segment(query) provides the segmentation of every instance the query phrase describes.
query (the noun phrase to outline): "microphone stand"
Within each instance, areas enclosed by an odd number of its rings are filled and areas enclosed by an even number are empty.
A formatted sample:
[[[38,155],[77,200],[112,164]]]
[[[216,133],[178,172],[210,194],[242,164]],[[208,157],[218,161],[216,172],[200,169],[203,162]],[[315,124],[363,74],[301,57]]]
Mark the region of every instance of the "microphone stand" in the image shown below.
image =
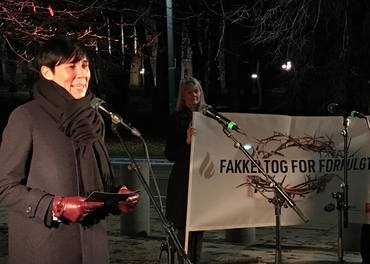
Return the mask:
[[[111,128],[113,132],[118,138],[120,142],[121,146],[123,146],[127,154],[130,161],[129,169],[135,171],[135,172],[144,188],[152,203],[162,223],[162,226],[165,231],[175,247],[179,253],[180,257],[188,264],[192,264],[188,257],[181,245],[174,231],[173,225],[166,219],[162,211],[158,205],[152,193],[148,184],[142,174],[138,166],[133,158],[131,153],[127,147],[124,143],[119,131],[117,124],[121,124],[120,120],[123,120],[119,118],[117,119],[112,119]],[[140,133],[140,139],[143,140]],[[114,121],[119,120],[116,122]],[[122,126],[126,127],[125,125]]]
[[[223,122],[219,122],[223,127],[223,131],[227,137],[231,138],[234,143],[234,147],[239,149],[253,164],[264,177],[270,181],[270,185],[274,190],[274,199],[268,199],[268,202],[273,203],[275,208],[276,232],[276,241],[275,260],[275,264],[280,264],[281,260],[280,230],[281,224],[280,225],[281,208],[284,206],[286,209],[289,205],[304,222],[308,222],[309,220],[303,213],[296,205],[295,203],[290,197],[282,188],[279,183],[276,182],[271,176],[266,173],[260,165],[242,145],[232,134]]]
[[[332,197],[338,202],[336,207],[338,211],[338,235],[337,239],[338,253],[337,251],[338,257],[338,263],[343,263],[344,250],[343,249],[343,228],[348,228],[348,211],[349,207],[348,198],[348,189],[349,191],[348,182],[348,133],[349,119],[347,115],[343,115],[343,130],[340,132],[343,137],[344,143],[344,147],[343,152],[344,150],[343,161],[344,162],[343,169],[343,182],[339,185],[342,191],[334,193],[332,193]]]

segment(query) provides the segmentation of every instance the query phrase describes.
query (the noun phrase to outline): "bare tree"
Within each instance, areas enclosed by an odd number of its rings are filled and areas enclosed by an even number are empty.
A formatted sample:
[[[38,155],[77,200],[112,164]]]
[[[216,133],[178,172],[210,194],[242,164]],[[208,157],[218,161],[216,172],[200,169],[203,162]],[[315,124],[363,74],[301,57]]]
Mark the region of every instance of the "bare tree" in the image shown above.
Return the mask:
[[[187,57],[187,66],[191,62],[193,74],[201,80],[210,100],[221,105],[227,105],[235,110],[257,110],[268,109],[269,105],[277,105],[269,110],[292,109],[297,113],[322,113],[322,105],[331,100],[340,101],[352,94],[364,92],[355,87],[365,87],[358,81],[367,78],[365,67],[360,61],[367,56],[366,50],[370,41],[366,40],[365,28],[369,28],[368,3],[364,0],[325,1],[321,0],[274,0],[270,1],[260,0],[247,1],[243,0],[174,0],[174,26],[177,55],[178,77],[181,77],[181,51],[191,47],[192,60]],[[154,86],[165,90],[166,85],[166,48],[165,7],[163,1],[118,1],[88,0],[80,1],[60,0],[55,2],[23,0],[2,0],[0,4],[0,34],[2,38],[2,60],[21,60],[27,62],[32,62],[34,50],[38,43],[58,34],[66,34],[83,40],[100,54],[99,63],[112,69],[111,63],[129,72],[130,56],[135,53],[134,38],[138,41],[136,47],[152,69]],[[285,60],[291,60],[294,68],[288,75],[277,71],[275,67]],[[254,87],[248,75],[251,70],[258,68],[263,78]],[[271,91],[273,102],[269,102],[265,95],[266,91]],[[283,91],[284,101],[275,94],[274,90]],[[187,47],[181,48],[181,43],[186,43]],[[102,70],[96,69],[97,77]],[[367,45],[360,45],[364,40]]]

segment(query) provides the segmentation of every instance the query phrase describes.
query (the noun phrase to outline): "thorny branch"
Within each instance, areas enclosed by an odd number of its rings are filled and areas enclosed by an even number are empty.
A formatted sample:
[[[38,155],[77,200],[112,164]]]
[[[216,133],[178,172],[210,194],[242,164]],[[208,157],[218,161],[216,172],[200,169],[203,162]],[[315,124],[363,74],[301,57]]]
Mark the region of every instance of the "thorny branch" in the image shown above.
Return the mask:
[[[343,158],[343,150],[336,150],[334,141],[328,136],[322,136],[318,137],[305,135],[306,136],[296,137],[290,135],[286,135],[280,132],[275,131],[272,136],[258,140],[252,150],[252,157],[259,159],[268,159],[275,155],[282,157],[284,157],[283,150],[291,148],[297,148],[306,151],[317,153],[325,157],[336,158]],[[315,175],[315,179],[310,175],[306,175],[303,182],[292,186],[284,183],[286,176],[283,179],[279,184],[290,197],[294,198],[295,196],[304,197],[309,194],[314,192],[319,193],[325,190],[326,186],[333,178],[339,178],[340,182],[344,180],[337,174],[330,173],[319,176]],[[245,175],[245,182],[237,186],[238,187],[246,185],[250,187],[257,193],[268,199],[272,199],[270,194],[275,191],[273,184],[269,179],[256,175]],[[355,151],[351,156],[355,154]]]
[[[307,54],[307,51],[315,47],[315,34],[320,27],[325,30],[329,30],[328,23],[336,23],[338,28],[342,28],[342,55],[346,53],[349,44],[348,41],[347,6],[346,1],[339,3],[333,3],[319,0],[315,1],[306,0],[300,1],[294,0],[284,1],[276,0],[270,1],[258,0],[253,2],[250,6],[244,8],[244,12],[249,15],[248,17],[251,28],[251,33],[247,41],[252,44],[261,45],[274,43],[274,50],[271,51],[274,57],[287,58],[301,54]],[[339,21],[345,21],[343,24]]]
[[[331,157],[342,157],[342,152],[340,149],[339,151],[335,149],[334,141],[330,137],[326,136],[322,136],[318,137],[314,136],[308,136],[294,137],[290,135],[286,135],[280,132],[275,131],[272,136],[262,139],[258,139],[256,145],[253,149],[252,156],[264,159],[270,158],[271,156],[275,155],[283,157],[284,155],[282,151],[293,147],[301,149],[306,151],[310,151],[321,154]],[[267,145],[269,146],[269,150],[265,150]]]
[[[320,193],[324,191],[327,185],[330,181],[336,177],[340,177],[336,174],[325,174],[318,177],[313,178],[309,175],[306,175],[306,178],[304,182],[291,186],[287,184],[283,186],[284,179],[280,184],[285,192],[293,199],[295,196],[304,197],[313,192]],[[249,175],[245,177],[245,182],[237,186],[238,187],[247,185],[253,189],[254,193],[258,193],[267,199],[272,199],[271,193],[274,193],[274,188],[268,180],[257,175]]]
[[[0,35],[10,48],[18,57],[27,62],[32,61],[32,55],[29,51],[29,44],[40,42],[59,34],[64,34],[79,39],[84,39],[86,44],[90,46],[95,45],[98,40],[109,39],[113,42],[120,42],[120,36],[112,34],[108,36],[105,29],[106,25],[105,14],[120,11],[122,16],[124,12],[136,14],[134,18],[130,17],[122,26],[126,28],[134,26],[144,16],[149,16],[149,7],[143,12],[133,9],[120,9],[117,4],[109,1],[100,1],[96,0],[82,1],[76,1],[62,0],[48,4],[42,1],[28,0],[4,0],[0,2]],[[27,46],[23,45],[27,42]]]

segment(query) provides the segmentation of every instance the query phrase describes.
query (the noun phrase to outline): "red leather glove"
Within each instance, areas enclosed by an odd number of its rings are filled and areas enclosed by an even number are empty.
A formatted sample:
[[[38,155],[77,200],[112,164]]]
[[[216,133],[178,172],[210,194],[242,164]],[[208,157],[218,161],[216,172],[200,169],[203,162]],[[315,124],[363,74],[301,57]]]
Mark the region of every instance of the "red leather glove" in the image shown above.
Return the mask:
[[[139,198],[139,194],[131,191],[125,186],[124,185],[119,189],[118,193],[121,194],[129,194],[130,196],[124,201],[122,201],[118,202],[118,206],[119,210],[123,213],[127,213],[131,212],[135,210],[138,204]]]
[[[52,202],[52,212],[55,217],[59,218],[62,216],[71,221],[76,222],[80,221],[95,209],[103,206],[105,204],[102,202],[86,202],[84,198],[79,196],[71,196],[67,197],[55,196]]]

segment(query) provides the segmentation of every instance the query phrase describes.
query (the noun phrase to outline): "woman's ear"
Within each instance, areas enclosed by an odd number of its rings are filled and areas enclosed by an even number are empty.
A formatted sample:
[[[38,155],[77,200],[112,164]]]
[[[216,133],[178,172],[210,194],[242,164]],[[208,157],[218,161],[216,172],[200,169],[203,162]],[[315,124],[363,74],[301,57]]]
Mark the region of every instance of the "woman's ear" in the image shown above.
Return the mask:
[[[53,78],[54,73],[53,72],[49,67],[45,66],[41,66],[40,72],[43,77],[48,80],[52,80]]]

